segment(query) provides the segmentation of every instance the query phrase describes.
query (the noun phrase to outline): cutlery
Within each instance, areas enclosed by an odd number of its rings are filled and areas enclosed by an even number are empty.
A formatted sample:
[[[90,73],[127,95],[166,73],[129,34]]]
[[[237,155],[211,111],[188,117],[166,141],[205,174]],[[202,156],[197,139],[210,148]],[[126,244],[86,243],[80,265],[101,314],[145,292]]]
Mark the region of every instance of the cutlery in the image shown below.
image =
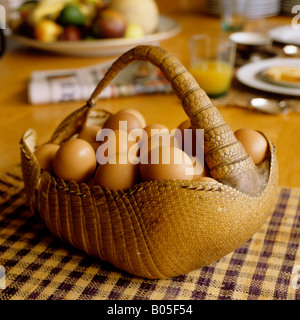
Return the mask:
[[[252,98],[249,103],[249,107],[265,113],[272,114],[286,114],[290,112],[300,112],[300,100],[292,99],[290,99],[278,101],[274,99],[256,98]]]
[[[288,56],[295,57],[299,57],[300,55],[300,48],[298,46],[292,45],[285,45],[282,50],[283,50],[284,53]]]

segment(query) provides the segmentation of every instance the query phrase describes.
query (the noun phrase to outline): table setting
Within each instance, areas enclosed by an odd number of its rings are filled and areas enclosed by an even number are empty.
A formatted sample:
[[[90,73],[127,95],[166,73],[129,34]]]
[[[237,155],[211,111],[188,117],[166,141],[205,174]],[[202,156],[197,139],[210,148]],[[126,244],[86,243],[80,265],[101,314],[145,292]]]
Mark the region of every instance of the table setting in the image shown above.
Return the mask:
[[[191,11],[183,10],[179,1],[171,10],[166,1],[145,0],[148,14],[152,9],[156,26],[140,35],[122,36],[96,36],[95,17],[94,6],[83,0],[60,2],[54,15],[44,8],[50,0],[30,1],[18,8],[20,16],[3,32],[0,62],[0,123],[3,157],[0,164],[0,300],[57,300],[154,301],[159,302],[179,300],[187,307],[187,301],[208,300],[300,300],[300,257],[299,238],[300,170],[299,162],[300,78],[299,30],[292,26],[293,16],[286,14],[288,3],[284,6],[277,0],[255,10],[254,3],[246,15],[241,1],[243,20],[235,20],[238,26],[232,25],[221,1],[203,1],[197,12],[191,3]],[[158,169],[161,164],[143,163],[154,147],[143,149],[143,136],[138,133],[140,150],[129,170],[139,170],[130,185],[124,180],[129,171],[117,163],[111,170],[100,161],[101,152],[100,133],[112,129],[121,135],[120,122],[132,117],[140,121],[135,129],[164,128],[174,140],[171,150],[182,151],[192,174],[176,172],[177,162],[172,171]],[[93,158],[92,169],[85,169],[86,163],[74,167],[78,153],[69,149],[70,156],[63,160],[63,150],[83,139],[83,130],[97,126],[97,145],[88,146]],[[204,149],[200,175],[195,174],[199,155],[192,147],[189,154],[184,148],[184,138],[177,146],[176,129],[188,121],[185,129],[202,130]],[[87,19],[84,26],[77,19],[76,26],[84,38],[66,41],[66,8],[80,2]],[[45,19],[57,24],[60,34],[50,41],[38,39],[38,24],[23,27],[38,14],[46,14],[37,23]],[[36,152],[45,145],[55,145],[50,167],[44,168]],[[113,0],[112,7],[102,6],[98,13],[122,7],[121,1]],[[83,178],[77,178],[76,170],[90,170]],[[119,128],[115,130],[114,117],[119,121]],[[108,309],[100,311],[106,313],[118,311]],[[125,155],[128,150],[116,153]],[[114,181],[105,181],[105,176]],[[195,313],[198,306],[192,305]]]

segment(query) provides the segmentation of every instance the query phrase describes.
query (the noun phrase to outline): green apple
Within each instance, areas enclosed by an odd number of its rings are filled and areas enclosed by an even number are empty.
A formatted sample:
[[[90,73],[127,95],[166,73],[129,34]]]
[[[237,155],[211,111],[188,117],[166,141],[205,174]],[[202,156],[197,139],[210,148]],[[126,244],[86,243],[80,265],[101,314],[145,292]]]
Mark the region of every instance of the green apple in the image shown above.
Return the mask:
[[[74,4],[67,4],[63,9],[57,19],[58,23],[65,26],[69,25],[80,26],[85,25],[86,21],[86,17],[85,16],[81,11],[79,7],[78,7]]]

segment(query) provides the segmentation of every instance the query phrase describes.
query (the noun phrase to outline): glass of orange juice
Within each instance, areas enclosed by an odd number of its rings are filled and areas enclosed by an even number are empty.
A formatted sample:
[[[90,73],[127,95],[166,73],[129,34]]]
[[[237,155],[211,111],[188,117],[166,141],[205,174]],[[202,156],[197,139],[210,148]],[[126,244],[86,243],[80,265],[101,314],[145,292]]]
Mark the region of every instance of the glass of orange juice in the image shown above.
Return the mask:
[[[231,84],[235,60],[236,44],[226,38],[218,37],[211,37],[207,35],[194,35],[189,39],[190,62],[190,66],[189,70],[199,85],[207,94],[210,98],[218,98],[227,94]]]

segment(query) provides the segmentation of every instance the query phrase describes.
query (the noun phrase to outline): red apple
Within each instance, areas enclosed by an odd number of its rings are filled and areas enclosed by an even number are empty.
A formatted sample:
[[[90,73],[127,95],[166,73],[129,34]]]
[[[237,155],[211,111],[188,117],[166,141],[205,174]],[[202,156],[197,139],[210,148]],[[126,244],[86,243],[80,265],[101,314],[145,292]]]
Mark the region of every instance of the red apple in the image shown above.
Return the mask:
[[[94,36],[98,38],[119,38],[124,36],[126,29],[126,21],[123,15],[116,11],[111,9],[103,9],[105,10],[101,10],[93,22],[92,28]]]
[[[77,41],[82,39],[82,32],[75,26],[66,26],[63,31],[61,35],[59,36],[59,40],[68,41]]]

